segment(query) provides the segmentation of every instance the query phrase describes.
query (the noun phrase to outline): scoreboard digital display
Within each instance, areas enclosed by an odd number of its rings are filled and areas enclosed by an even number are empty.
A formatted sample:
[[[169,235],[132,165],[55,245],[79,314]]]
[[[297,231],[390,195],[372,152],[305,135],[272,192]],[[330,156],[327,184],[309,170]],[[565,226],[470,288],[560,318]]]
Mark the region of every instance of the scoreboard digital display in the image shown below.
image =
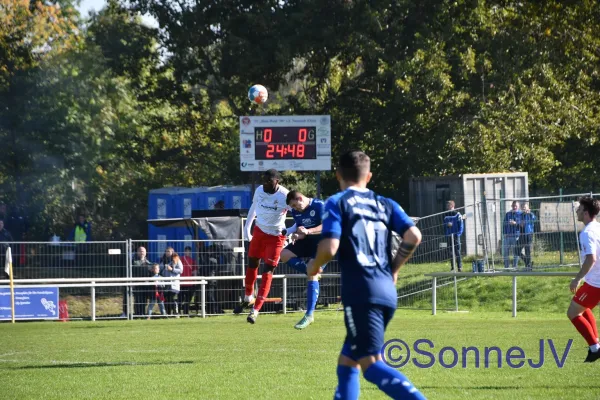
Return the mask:
[[[242,171],[262,171],[272,168],[280,170],[313,170],[318,171],[331,170],[331,130],[330,115],[322,116],[252,116],[240,117],[240,163]]]
[[[255,160],[261,160],[284,159],[316,159],[317,155],[316,132],[316,126],[307,126],[303,127],[255,127]]]

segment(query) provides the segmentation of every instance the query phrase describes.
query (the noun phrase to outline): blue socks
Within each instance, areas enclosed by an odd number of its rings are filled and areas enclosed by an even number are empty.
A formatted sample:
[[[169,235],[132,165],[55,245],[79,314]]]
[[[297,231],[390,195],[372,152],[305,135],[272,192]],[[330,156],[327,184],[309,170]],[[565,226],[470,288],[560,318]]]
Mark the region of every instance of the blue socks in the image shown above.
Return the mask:
[[[315,310],[318,297],[319,293],[319,281],[311,281],[313,280],[307,282],[307,307],[306,316],[312,316],[314,310]]]
[[[338,384],[334,398],[336,400],[357,400],[359,397],[360,387],[359,374],[359,370],[360,369],[346,366],[338,365],[337,368]]]
[[[388,366],[382,361],[377,361],[364,371],[364,376],[366,380],[378,386],[378,388],[393,399],[407,399],[424,400],[426,399],[412,384],[407,377],[397,370]]]
[[[302,259],[298,257],[296,257],[289,259],[286,264],[293,269],[303,274],[307,274],[307,265]]]

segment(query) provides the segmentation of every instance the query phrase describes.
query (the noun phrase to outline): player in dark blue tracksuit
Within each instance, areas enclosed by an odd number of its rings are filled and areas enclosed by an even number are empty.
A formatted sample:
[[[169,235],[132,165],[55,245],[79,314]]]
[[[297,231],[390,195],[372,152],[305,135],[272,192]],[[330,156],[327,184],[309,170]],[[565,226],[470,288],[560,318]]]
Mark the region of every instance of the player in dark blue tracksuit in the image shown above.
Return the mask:
[[[359,365],[366,380],[377,385],[379,389],[394,399],[421,399],[425,398],[401,372],[387,365],[381,356],[385,330],[395,311],[397,304],[396,282],[399,269],[409,259],[421,240],[421,234],[412,221],[396,202],[378,195],[366,188],[371,177],[369,156],[359,151],[352,151],[341,156],[336,173],[342,191],[327,200],[323,217],[322,238],[315,259],[308,263],[308,275],[317,274],[320,267],[330,261],[337,253],[341,271],[342,301],[345,313],[346,338],[339,357],[337,370],[338,380],[335,399],[357,399],[359,395]],[[393,260],[391,254],[392,231],[402,236],[402,242]]]
[[[324,202],[318,199],[308,198],[298,191],[292,190],[287,195],[286,201],[287,205],[291,207],[291,213],[295,223],[291,228],[287,229],[286,235],[292,234],[291,239],[294,242],[281,251],[281,261],[286,263],[294,269],[306,275],[306,264],[302,258],[314,258],[316,254],[318,244],[321,238],[322,219],[322,215],[324,207]],[[318,276],[308,276],[307,291],[307,304],[306,313],[302,319],[295,325],[295,329],[304,329],[310,325],[314,320],[313,313],[315,309],[319,292],[319,283]]]

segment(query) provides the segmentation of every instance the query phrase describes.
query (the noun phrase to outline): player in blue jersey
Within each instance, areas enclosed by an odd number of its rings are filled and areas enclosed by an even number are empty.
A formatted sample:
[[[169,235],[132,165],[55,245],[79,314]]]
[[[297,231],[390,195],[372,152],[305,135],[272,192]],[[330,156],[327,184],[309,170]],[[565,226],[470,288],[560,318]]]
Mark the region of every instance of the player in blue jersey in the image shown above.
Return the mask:
[[[402,373],[386,364],[381,357],[385,330],[397,307],[396,283],[399,270],[411,256],[421,240],[421,233],[404,211],[396,202],[378,195],[366,188],[371,177],[369,156],[360,151],[351,151],[341,156],[336,173],[342,191],[327,199],[323,216],[322,238],[315,259],[308,263],[308,275],[314,275],[337,254],[341,270],[342,300],[345,314],[346,338],[339,357],[337,370],[338,382],[335,399],[359,399],[359,370],[363,371],[364,377],[393,399],[426,399]],[[396,232],[402,239],[395,257],[391,259],[392,232]]]
[[[291,213],[295,223],[291,228],[287,229],[286,235],[291,234],[292,243],[282,250],[281,255],[281,261],[287,263],[290,267],[299,272],[305,274],[307,273],[307,266],[303,258],[314,258],[321,236],[322,222],[321,218],[324,207],[324,202],[318,199],[308,198],[298,191],[292,190],[287,195],[286,201],[287,205],[291,207]],[[295,326],[296,329],[304,329],[314,322],[313,313],[315,309],[319,292],[319,279],[317,275],[308,277],[307,290],[307,303],[306,312],[302,319]]]

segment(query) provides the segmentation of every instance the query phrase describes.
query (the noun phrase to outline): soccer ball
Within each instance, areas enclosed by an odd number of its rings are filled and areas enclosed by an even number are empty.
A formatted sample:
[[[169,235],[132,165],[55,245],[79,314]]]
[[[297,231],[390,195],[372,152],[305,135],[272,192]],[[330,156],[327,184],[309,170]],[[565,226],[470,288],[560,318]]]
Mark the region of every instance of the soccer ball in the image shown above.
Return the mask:
[[[254,85],[249,89],[248,93],[248,97],[250,101],[258,104],[262,104],[266,102],[268,98],[268,92],[266,88],[264,86],[260,85]]]

